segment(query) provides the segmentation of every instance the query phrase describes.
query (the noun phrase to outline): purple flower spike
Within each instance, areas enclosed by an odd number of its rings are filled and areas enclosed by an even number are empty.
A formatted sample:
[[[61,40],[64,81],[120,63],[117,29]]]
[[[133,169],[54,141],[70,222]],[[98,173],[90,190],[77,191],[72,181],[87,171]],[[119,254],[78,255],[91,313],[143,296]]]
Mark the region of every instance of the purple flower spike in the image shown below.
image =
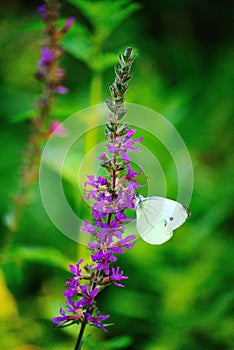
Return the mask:
[[[46,0],[44,5],[38,7],[38,11],[44,24],[45,28],[45,32],[47,36],[46,41],[46,46],[41,47],[41,57],[37,65],[38,70],[35,75],[36,78],[44,83],[47,89],[45,89],[47,95],[53,98],[56,93],[61,94],[67,94],[68,90],[62,83],[65,77],[65,73],[63,69],[59,67],[60,59],[64,53],[64,52],[59,42],[71,27],[75,20],[73,17],[69,17],[66,21],[64,27],[61,29],[58,28],[58,20],[60,16],[59,11],[59,1],[48,1]],[[48,95],[48,89],[50,92]]]
[[[102,328],[104,332],[108,332],[103,323],[110,315],[102,315],[98,309],[96,299],[100,292],[109,285],[114,285],[121,288],[126,287],[121,282],[129,279],[120,268],[111,266],[117,261],[117,255],[124,253],[135,245],[135,234],[125,235],[126,223],[134,220],[127,216],[129,209],[134,209],[135,191],[139,186],[137,179],[141,172],[137,173],[131,170],[129,152],[139,152],[137,145],[143,138],[133,139],[136,132],[126,124],[120,125],[119,121],[128,110],[123,106],[124,94],[128,87],[127,81],[131,78],[130,69],[134,58],[131,49],[127,48],[124,54],[120,56],[120,66],[116,68],[116,79],[110,88],[112,99],[107,101],[108,110],[108,119],[106,125],[106,151],[99,156],[100,165],[106,172],[106,176],[87,175],[84,200],[89,202],[91,206],[92,221],[85,220],[79,230],[91,236],[91,240],[88,244],[91,258],[91,263],[84,265],[81,270],[82,259],[75,265],[70,265],[70,270],[73,276],[67,280],[64,295],[66,299],[66,310],[61,310],[61,316],[54,319],[57,324],[63,325],[69,321],[80,323],[85,327],[85,323]],[[74,19],[68,19],[63,29],[64,30],[72,25]]]

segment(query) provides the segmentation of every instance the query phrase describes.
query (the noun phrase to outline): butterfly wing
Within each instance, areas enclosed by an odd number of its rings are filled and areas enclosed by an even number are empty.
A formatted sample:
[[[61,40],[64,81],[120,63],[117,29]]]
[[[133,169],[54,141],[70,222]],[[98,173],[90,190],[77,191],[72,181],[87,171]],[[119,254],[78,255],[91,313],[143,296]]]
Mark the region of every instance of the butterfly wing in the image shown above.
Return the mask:
[[[155,196],[146,198],[141,197],[136,208],[137,222],[137,229],[142,239],[151,244],[161,244],[165,242],[171,238],[173,234],[173,230],[177,228],[182,225],[189,215],[189,211],[183,205],[178,202],[165,198]]]
[[[154,206],[154,202],[152,202],[147,199],[142,202],[136,209],[137,221],[137,229],[142,239],[148,243],[152,244],[156,244],[158,245],[162,244],[171,238],[173,233],[168,228],[164,219],[159,210]]]
[[[167,223],[168,230],[169,230],[173,231],[184,223],[190,214],[189,210],[186,208],[180,203],[176,201],[169,199],[161,197],[154,196],[147,199],[150,203],[155,209],[155,210],[159,211]]]

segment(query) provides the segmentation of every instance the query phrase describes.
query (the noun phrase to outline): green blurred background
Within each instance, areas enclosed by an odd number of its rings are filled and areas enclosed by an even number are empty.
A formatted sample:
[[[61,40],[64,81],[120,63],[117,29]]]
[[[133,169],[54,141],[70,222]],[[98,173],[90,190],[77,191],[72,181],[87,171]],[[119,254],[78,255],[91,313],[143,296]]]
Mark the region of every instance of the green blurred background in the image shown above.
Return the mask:
[[[99,304],[102,312],[111,314],[110,321],[114,323],[107,334],[93,328],[88,328],[85,349],[172,350],[230,350],[234,348],[233,330],[234,326],[232,310],[234,295],[232,275],[233,269],[232,223],[233,197],[232,109],[231,84],[233,77],[233,56],[231,23],[233,11],[228,1],[174,0],[118,1],[86,1],[73,0],[62,3],[62,17],[75,16],[78,22],[68,34],[63,44],[66,51],[62,64],[68,74],[66,84],[70,91],[68,95],[59,97],[51,115],[53,119],[63,120],[72,114],[92,104],[102,102],[109,97],[108,86],[114,79],[113,66],[119,53],[127,46],[133,46],[137,53],[137,58],[133,68],[134,74],[126,102],[138,103],[151,108],[165,116],[176,128],[182,137],[191,155],[194,171],[194,189],[190,209],[192,214],[188,222],[177,231],[172,240],[161,246],[151,246],[139,240],[134,249],[119,258],[119,263],[129,277],[124,290],[113,287],[105,290],[99,298]],[[73,349],[78,328],[56,329],[50,319],[58,313],[58,303],[63,301],[62,293],[65,281],[69,277],[68,264],[77,261],[86,250],[60,233],[49,220],[42,205],[38,185],[34,185],[30,191],[31,202],[24,211],[20,226],[9,249],[0,274],[0,333],[0,348],[8,350],[53,350]],[[1,148],[0,156],[1,174],[1,243],[8,234],[4,222],[6,214],[11,211],[12,197],[17,191],[19,183],[18,171],[22,158],[22,150],[28,139],[29,128],[27,119],[43,87],[34,78],[43,35],[39,17],[35,11],[41,1],[12,0],[1,2],[0,44]],[[165,171],[170,198],[176,198],[176,175],[166,151],[156,143],[153,151]],[[68,200],[79,215],[88,215],[79,212],[80,196],[74,174],[63,179]],[[77,149],[76,168],[84,157],[85,150],[84,145]],[[146,148],[152,146],[150,138],[145,137],[143,144]],[[103,139],[104,130],[97,133],[97,143]],[[155,195],[161,193],[155,181]],[[135,228],[132,224],[129,230],[135,234]],[[156,171],[149,166],[148,172]]]

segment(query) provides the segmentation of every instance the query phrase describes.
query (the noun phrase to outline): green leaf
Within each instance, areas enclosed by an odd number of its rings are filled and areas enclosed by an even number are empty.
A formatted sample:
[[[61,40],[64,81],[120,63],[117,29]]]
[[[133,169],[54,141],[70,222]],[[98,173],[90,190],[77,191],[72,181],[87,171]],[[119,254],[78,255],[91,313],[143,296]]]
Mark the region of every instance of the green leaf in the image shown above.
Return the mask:
[[[105,348],[107,349],[114,350],[126,348],[132,344],[132,340],[131,337],[127,336],[118,336],[120,337],[113,338],[108,341],[107,339],[105,342]]]
[[[23,261],[38,262],[47,265],[57,267],[59,267],[65,270],[66,270],[70,262],[71,261],[59,251],[56,249],[48,247],[32,246],[15,246],[11,250],[9,254],[9,259],[14,260],[15,260],[17,256],[17,260],[20,259],[25,260]]]
[[[10,115],[9,117],[9,121],[13,123],[16,123],[24,121],[33,118],[31,117],[35,114],[35,110],[31,109],[32,110],[28,110],[14,114],[15,115]]]
[[[105,53],[98,55],[94,52],[94,47],[92,41],[91,35],[86,28],[78,23],[74,23],[74,25],[71,31],[67,33],[62,42],[63,48],[73,56],[87,64],[88,67],[92,70],[98,71],[102,71],[112,66],[117,63],[118,59],[118,53]]]
[[[122,335],[124,336],[120,336],[109,339],[106,339],[101,342],[99,340],[99,348],[101,348],[103,350],[112,350],[125,349],[133,343],[132,339],[130,336],[126,336]],[[97,348],[97,341],[94,336],[86,336],[86,340],[85,338],[84,341],[88,349],[96,350]],[[106,327],[107,325],[105,324],[104,326]]]
[[[118,53],[108,53],[102,54],[102,47],[104,42],[120,24],[125,19],[139,8],[139,4],[131,4],[129,0],[120,0],[116,2],[99,1],[97,2],[74,0],[67,0],[70,2],[81,10],[93,26],[94,32],[92,33],[84,26],[76,21],[71,29],[67,34],[62,41],[62,45],[64,49],[76,58],[81,60],[86,63],[88,67],[92,70],[100,72],[114,65],[117,61]]]
[[[118,60],[118,53],[107,53],[100,55],[95,58],[92,63],[92,68],[95,70],[103,71],[108,68],[116,64],[117,64]]]
[[[64,38],[63,37],[62,44],[63,48],[73,56],[83,61],[84,61],[87,65],[92,55],[91,35],[86,27],[85,27],[79,23],[75,22],[73,25],[72,29],[68,32]]]
[[[129,0],[107,1],[96,1],[70,0],[66,0],[81,10],[93,26],[97,36],[99,42],[103,42],[120,24],[124,20],[130,16],[133,13],[140,8],[140,4],[133,3]]]
[[[44,31],[46,26],[46,25],[38,16],[38,20],[27,24],[22,26],[22,30],[39,30]],[[67,20],[67,18],[59,18],[57,22],[58,24],[57,29],[58,29],[62,28],[65,24]]]
[[[38,19],[38,21],[35,21],[22,26],[22,30],[25,31],[34,30],[38,30],[42,31],[45,27],[44,23]]]

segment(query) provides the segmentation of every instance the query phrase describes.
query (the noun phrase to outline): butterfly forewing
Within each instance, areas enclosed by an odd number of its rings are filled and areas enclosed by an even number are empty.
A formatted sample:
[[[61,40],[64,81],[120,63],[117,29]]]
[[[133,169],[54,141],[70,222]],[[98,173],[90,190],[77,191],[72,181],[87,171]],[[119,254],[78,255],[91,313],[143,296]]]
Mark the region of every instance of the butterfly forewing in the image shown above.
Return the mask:
[[[155,197],[150,197],[147,199],[152,207],[160,213],[167,223],[168,228],[169,230],[173,230],[177,228],[183,224],[188,217],[189,216],[189,212],[187,208],[186,208],[180,203],[176,201],[169,199],[161,197],[153,196]]]
[[[165,242],[171,238],[173,234],[172,231],[182,225],[189,215],[189,211],[183,205],[178,202],[166,198],[160,197],[150,197],[146,198],[139,196],[136,203],[137,225],[137,229],[141,237],[147,242],[151,244],[161,244]]]
[[[142,239],[151,244],[161,244],[171,238],[172,232],[168,228],[165,221],[163,216],[160,213],[157,208],[152,205],[151,201],[146,200],[141,202],[136,211],[137,217],[137,229]]]

